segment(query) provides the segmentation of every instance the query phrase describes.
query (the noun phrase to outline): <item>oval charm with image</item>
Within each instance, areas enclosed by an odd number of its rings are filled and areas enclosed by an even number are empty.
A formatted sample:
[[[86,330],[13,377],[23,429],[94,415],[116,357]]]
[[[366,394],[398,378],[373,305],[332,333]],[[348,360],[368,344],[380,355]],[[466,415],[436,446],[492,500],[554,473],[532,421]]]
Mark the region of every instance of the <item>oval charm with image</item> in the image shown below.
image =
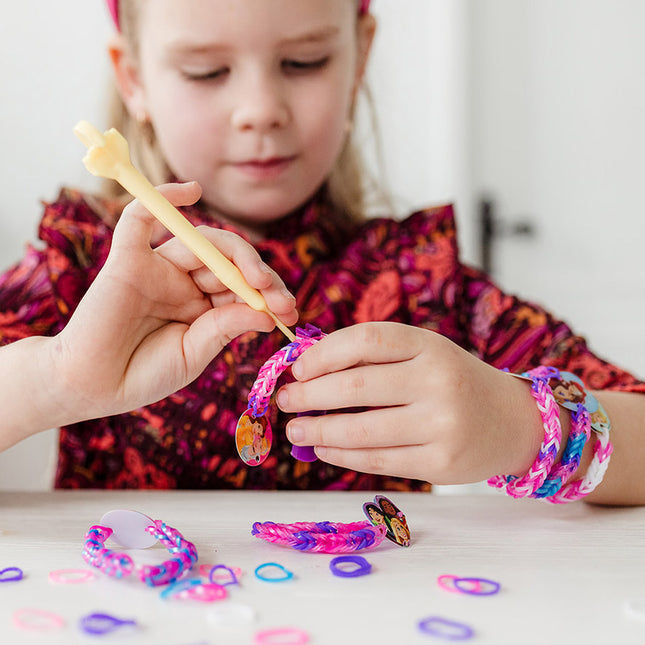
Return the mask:
[[[238,421],[235,436],[237,450],[240,457],[244,463],[250,466],[257,466],[263,463],[269,455],[272,443],[272,430],[268,418],[264,416],[255,417],[252,409],[247,409],[241,416]]]

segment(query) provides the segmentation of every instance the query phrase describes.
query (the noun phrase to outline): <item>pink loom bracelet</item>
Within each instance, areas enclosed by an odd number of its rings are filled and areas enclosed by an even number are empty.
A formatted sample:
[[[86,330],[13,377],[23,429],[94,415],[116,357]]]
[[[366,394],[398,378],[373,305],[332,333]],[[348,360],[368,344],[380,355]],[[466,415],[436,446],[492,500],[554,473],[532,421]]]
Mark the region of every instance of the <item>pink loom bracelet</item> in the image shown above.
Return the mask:
[[[174,582],[197,562],[198,556],[195,545],[184,539],[180,532],[157,519],[153,524],[145,529],[165,546],[173,556],[159,565],[147,565],[135,567],[134,563],[131,557],[125,553],[120,553],[104,547],[105,542],[114,531],[110,528],[96,525],[91,527],[86,535],[82,555],[87,563],[101,570],[107,575],[119,578],[136,573],[141,581],[151,586],[165,585]]]
[[[515,498],[519,498],[531,495],[541,487],[549,473],[559,450],[562,434],[558,406],[547,379],[530,373],[526,374],[532,378],[531,393],[535,400],[542,417],[544,432],[544,438],[535,461],[524,476],[520,478],[509,477],[500,475],[491,478],[487,481],[490,486],[506,490],[506,493]]]
[[[313,325],[307,324],[305,329],[297,328],[295,340],[279,350],[266,361],[258,371],[258,375],[248,395],[249,409],[253,410],[253,414],[256,418],[264,414],[269,404],[278,379],[283,372],[289,367],[310,347],[326,336],[322,331]]]
[[[288,524],[279,524],[271,522],[259,523],[253,523],[252,534],[263,540],[302,551],[329,553],[344,553],[377,547],[386,536],[387,527],[383,524],[376,526],[367,521],[346,524],[327,522],[303,522]]]

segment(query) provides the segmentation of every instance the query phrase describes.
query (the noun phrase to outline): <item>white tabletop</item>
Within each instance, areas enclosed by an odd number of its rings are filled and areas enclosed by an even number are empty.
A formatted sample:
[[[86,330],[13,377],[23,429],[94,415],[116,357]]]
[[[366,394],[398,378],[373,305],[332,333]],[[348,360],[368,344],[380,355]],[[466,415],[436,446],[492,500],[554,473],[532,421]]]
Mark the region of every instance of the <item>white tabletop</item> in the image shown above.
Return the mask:
[[[413,493],[388,493],[406,515],[412,534],[412,547],[405,549],[386,541],[375,550],[359,552],[373,565],[372,574],[355,578],[333,577],[328,566],[333,555],[301,552],[263,542],[249,533],[254,521],[294,522],[311,521],[353,522],[363,520],[362,504],[375,496],[367,493],[231,492],[204,491],[154,492],[65,491],[50,493],[0,493],[0,568],[21,567],[25,577],[21,581],[0,583],[0,644],[113,642],[187,645],[253,643],[255,634],[263,629],[291,626],[307,631],[311,643],[439,643],[443,640],[420,633],[417,623],[432,615],[469,625],[475,632],[470,642],[497,645],[524,643],[645,643],[645,617],[633,609],[645,606],[645,590],[642,559],[645,554],[645,508],[597,508],[580,503],[558,507],[530,500],[515,501],[502,495],[444,496]],[[134,580],[115,580],[102,575],[85,584],[55,585],[48,580],[49,571],[70,568],[88,568],[80,554],[86,530],[111,509],[134,509],[174,526],[198,547],[199,563],[222,564],[243,569],[240,586],[228,586],[229,598],[214,604],[160,598],[159,591]],[[494,579],[502,584],[497,596],[479,597],[450,593],[438,587],[437,578],[441,574]],[[15,628],[12,617],[21,608],[45,609],[64,618],[67,626],[60,631],[34,635]],[[98,637],[82,634],[78,619],[94,611],[136,620],[138,626]],[[277,562],[295,574],[289,582],[267,583],[254,577],[255,567],[266,562]],[[130,552],[137,561],[162,561],[168,553],[159,545],[147,551]],[[233,621],[235,606],[253,609],[253,622]]]

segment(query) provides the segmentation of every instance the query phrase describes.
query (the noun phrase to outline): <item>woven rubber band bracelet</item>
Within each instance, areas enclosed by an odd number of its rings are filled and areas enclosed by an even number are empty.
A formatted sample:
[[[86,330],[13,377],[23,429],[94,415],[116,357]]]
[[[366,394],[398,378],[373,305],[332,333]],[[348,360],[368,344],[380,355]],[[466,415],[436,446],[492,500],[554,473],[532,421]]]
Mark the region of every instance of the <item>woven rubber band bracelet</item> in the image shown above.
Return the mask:
[[[91,527],[86,535],[82,556],[88,564],[99,569],[107,575],[119,578],[130,576],[134,573],[143,582],[150,586],[156,586],[168,584],[174,582],[197,562],[198,556],[195,545],[183,538],[179,531],[156,519],[153,524],[144,529],[167,548],[172,557],[159,565],[152,565],[136,566],[130,556],[125,553],[117,552],[104,547],[104,543],[113,533],[112,528],[96,525]]]
[[[543,484],[550,472],[560,447],[561,437],[561,427],[558,407],[555,398],[546,378],[527,371],[526,375],[532,379],[531,392],[541,413],[544,431],[544,438],[535,461],[524,476],[520,478],[500,475],[490,478],[487,483],[493,487],[505,489],[506,493],[515,498],[525,497],[534,494]]]
[[[593,449],[593,458],[583,479],[572,482],[563,487],[555,494],[545,498],[545,501],[553,503],[565,503],[578,500],[592,492],[603,479],[609,463],[611,455],[613,451],[613,446],[609,439],[609,432],[599,433]]]
[[[585,407],[579,404],[577,410],[572,413],[572,423],[566,446],[559,463],[555,465],[542,485],[531,497],[541,499],[550,497],[558,493],[578,469],[584,447],[591,433],[590,417]]]
[[[258,417],[264,414],[269,404],[278,379],[283,372],[294,363],[301,354],[307,349],[320,340],[325,334],[315,326],[307,324],[305,329],[297,328],[295,340],[279,350],[268,359],[259,370],[257,378],[248,395],[249,409],[253,411],[254,416]]]
[[[297,327],[295,340],[279,350],[268,359],[258,371],[258,375],[248,395],[248,408],[240,418],[236,431],[236,443],[240,457],[248,465],[254,466],[259,465],[267,458],[270,449],[271,437],[270,425],[267,419],[263,419],[264,431],[264,439],[268,444],[259,457],[253,458],[244,452],[252,447],[248,442],[241,441],[248,423],[254,424],[265,415],[278,380],[282,373],[294,363],[306,350],[325,336],[322,330],[308,323],[304,329]],[[292,446],[291,455],[295,458],[302,461],[311,462],[316,460],[316,456],[312,447],[306,446]]]
[[[257,537],[266,541],[303,551],[327,553],[343,553],[372,548],[378,546],[386,536],[387,529],[385,525],[374,526],[367,521],[346,524],[327,522],[302,522],[290,524],[279,524],[271,522],[254,522],[251,533]]]

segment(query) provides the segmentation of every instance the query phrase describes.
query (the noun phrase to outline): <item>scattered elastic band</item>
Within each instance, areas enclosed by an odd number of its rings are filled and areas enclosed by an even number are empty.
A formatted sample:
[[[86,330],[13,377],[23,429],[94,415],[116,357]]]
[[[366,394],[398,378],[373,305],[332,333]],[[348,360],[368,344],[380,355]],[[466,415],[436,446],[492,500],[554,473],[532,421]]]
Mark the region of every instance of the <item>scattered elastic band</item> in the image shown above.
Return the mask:
[[[213,583],[202,583],[204,584],[195,585],[181,591],[176,594],[178,598],[183,599],[193,600],[205,603],[210,603],[226,599],[228,595],[228,593],[225,587],[219,584]]]
[[[79,622],[79,626],[85,633],[93,635],[104,635],[110,633],[127,626],[137,626],[136,621],[129,619],[124,620],[106,613],[92,613],[81,618]]]
[[[276,583],[277,582],[283,582],[293,578],[293,573],[280,564],[272,562],[268,562],[260,565],[255,569],[254,573],[257,578],[266,582]],[[266,576],[261,572],[267,568],[274,568],[281,571],[283,575],[279,577]]]
[[[282,628],[277,628],[264,630],[256,633],[253,642],[257,645],[304,645],[309,642],[309,635],[306,631],[292,627],[284,627]]]
[[[19,629],[26,631],[49,632],[59,630],[64,628],[66,624],[64,618],[59,615],[49,611],[33,608],[24,608],[16,611],[13,615],[13,624]]]
[[[208,574],[209,581],[213,584],[217,584],[222,586],[235,585],[239,584],[237,575],[233,569],[229,567],[222,564],[218,564],[213,566],[210,570]],[[221,579],[217,579],[217,571],[224,571],[228,573],[228,577],[223,582]]]
[[[474,636],[474,630],[468,625],[436,616],[431,616],[419,622],[418,627],[422,633],[447,640],[454,641],[468,640]]]
[[[341,577],[357,577],[370,574],[373,566],[362,556],[350,555],[339,556],[331,560],[329,567],[333,575]],[[340,566],[347,563],[357,565],[357,568],[347,569]]]
[[[79,584],[87,582],[96,578],[96,574],[92,571],[88,569],[63,569],[52,571],[48,574],[48,579],[51,583],[58,584]]]
[[[23,570],[18,567],[7,567],[7,568],[0,570],[0,583],[12,582],[22,580],[24,576]]]
[[[494,595],[499,592],[501,587],[500,583],[489,579],[477,577],[460,577],[446,574],[438,577],[437,582],[442,589],[454,593],[459,593],[478,596],[485,596]]]

